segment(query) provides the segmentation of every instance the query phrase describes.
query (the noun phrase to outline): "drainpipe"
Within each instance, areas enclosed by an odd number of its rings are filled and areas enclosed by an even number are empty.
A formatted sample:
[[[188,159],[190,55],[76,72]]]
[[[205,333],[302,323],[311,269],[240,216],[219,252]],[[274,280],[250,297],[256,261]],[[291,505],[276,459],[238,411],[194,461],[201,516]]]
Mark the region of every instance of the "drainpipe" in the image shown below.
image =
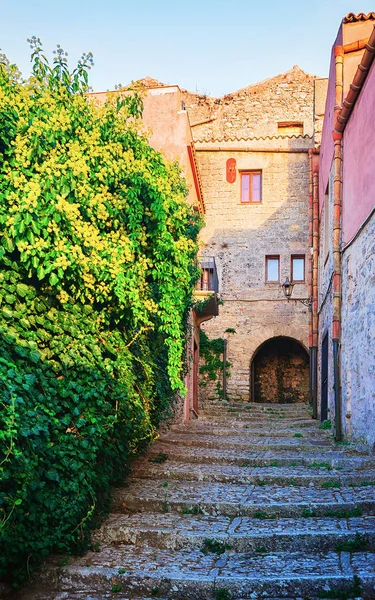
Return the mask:
[[[342,417],[341,394],[340,369],[340,352],[341,330],[341,232],[342,194],[342,134],[334,134],[334,203],[333,226],[333,259],[334,263],[333,284],[333,315],[332,330],[334,373],[335,424],[335,441],[342,441]]]
[[[308,291],[308,296],[312,299],[312,303],[309,315],[309,338],[310,360],[310,401],[313,411],[313,418],[317,419],[317,363],[318,341],[318,323],[317,300],[317,286],[319,239],[319,223],[318,190],[318,173],[313,171],[313,155],[318,152],[314,149],[309,149],[309,243],[310,251],[309,268]]]
[[[333,131],[334,149],[334,188],[333,193],[334,197],[333,216],[333,263],[334,267],[333,276],[333,309],[332,332],[333,354],[334,386],[335,426],[335,441],[342,441],[342,417],[341,394],[340,369],[341,314],[341,241],[342,229],[341,225],[342,207],[342,132]],[[339,46],[334,49],[335,59],[335,123],[337,122],[342,108],[343,94],[343,66],[344,48]]]
[[[313,188],[313,178],[312,173],[313,149],[309,149],[308,156],[309,154],[309,244],[310,254],[308,264],[308,297],[312,299],[312,294],[313,286],[312,282],[313,262]],[[309,369],[310,377],[310,405],[314,408],[313,393],[313,387],[314,383],[313,379],[313,338],[312,309],[309,313],[309,361],[310,371]]]
[[[313,173],[313,185],[312,228],[313,243],[312,248],[313,252],[312,257],[312,307],[311,305],[312,327],[313,366],[313,385],[312,389],[313,395],[313,417],[317,418],[318,414],[317,399],[317,363],[318,341],[318,273],[319,248],[319,178],[318,167],[316,166]]]

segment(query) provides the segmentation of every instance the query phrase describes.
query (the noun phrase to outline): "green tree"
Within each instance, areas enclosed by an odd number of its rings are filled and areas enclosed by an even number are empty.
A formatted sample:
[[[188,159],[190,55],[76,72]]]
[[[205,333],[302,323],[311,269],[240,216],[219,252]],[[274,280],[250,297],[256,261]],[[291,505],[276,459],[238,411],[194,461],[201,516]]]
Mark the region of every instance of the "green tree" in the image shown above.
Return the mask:
[[[64,51],[58,47],[51,66],[43,54],[40,39],[31,38],[33,74],[29,81],[23,82],[16,67],[0,55],[0,501],[0,575],[11,574],[12,581],[18,581],[52,550],[67,550],[86,545],[98,511],[105,509],[111,484],[125,473],[129,458],[153,437],[157,424],[166,413],[173,390],[183,390],[181,379],[186,319],[197,274],[195,259],[200,221],[186,202],[186,185],[178,166],[167,162],[139,131],[143,100],[135,93],[113,93],[101,107],[87,97],[88,75],[93,56],[84,54],[76,69],[70,73]]]

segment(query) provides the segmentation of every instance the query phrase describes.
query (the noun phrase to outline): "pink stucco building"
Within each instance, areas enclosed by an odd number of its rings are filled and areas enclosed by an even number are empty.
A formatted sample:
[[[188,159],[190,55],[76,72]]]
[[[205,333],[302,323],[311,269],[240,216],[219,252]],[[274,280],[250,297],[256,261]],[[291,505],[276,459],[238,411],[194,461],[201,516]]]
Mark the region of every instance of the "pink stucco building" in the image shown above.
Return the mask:
[[[375,446],[375,213],[375,148],[374,141],[375,119],[375,13],[353,15],[349,14],[342,21],[332,50],[331,61],[319,164],[319,243],[317,312],[319,320],[318,355],[318,411],[322,419],[330,419],[334,422],[336,439],[349,438],[373,450]]]

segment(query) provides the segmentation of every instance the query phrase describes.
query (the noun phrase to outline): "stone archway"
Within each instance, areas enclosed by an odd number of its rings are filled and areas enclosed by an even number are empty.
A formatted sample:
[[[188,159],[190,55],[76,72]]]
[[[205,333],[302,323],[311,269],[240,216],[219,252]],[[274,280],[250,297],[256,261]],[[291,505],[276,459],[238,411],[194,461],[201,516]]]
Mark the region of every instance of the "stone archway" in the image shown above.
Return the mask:
[[[309,355],[301,343],[291,337],[279,336],[270,339],[259,346],[253,357],[251,366],[252,382],[251,398],[253,402],[288,403],[309,402]]]

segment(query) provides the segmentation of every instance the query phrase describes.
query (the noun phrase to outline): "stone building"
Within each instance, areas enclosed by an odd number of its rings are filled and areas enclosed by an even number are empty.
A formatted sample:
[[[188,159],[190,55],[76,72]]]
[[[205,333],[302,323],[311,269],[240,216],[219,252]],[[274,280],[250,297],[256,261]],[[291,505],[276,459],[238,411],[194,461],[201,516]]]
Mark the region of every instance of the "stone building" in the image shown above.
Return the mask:
[[[375,198],[375,151],[374,147],[375,99],[375,13],[346,16],[341,23],[332,51],[329,81],[319,165],[319,187],[320,245],[318,265],[319,275],[318,301],[316,309],[319,317],[318,364],[318,411],[322,419],[329,418],[334,422],[336,438],[341,439],[345,437],[364,444],[368,448],[375,450]]]
[[[234,329],[236,333],[227,335],[228,360],[231,365],[227,391],[231,400],[249,400],[265,402],[296,402],[309,400],[309,308],[296,300],[287,301],[281,286],[287,278],[295,284],[293,297],[304,299],[308,298],[309,246],[309,150],[315,146],[315,128],[320,135],[321,121],[314,122],[314,106],[316,90],[322,95],[314,77],[295,66],[290,71],[217,99],[184,92],[184,100],[190,121],[206,207],[205,224],[201,237],[203,258],[214,257],[218,274],[220,298],[225,302],[220,308],[220,315],[202,326],[210,338],[223,337],[227,328]],[[214,390],[204,389],[201,393],[202,399]]]
[[[171,159],[178,159],[190,186],[189,200],[205,215],[205,226],[201,234],[202,289],[197,295],[209,292],[216,275],[220,298],[224,303],[216,319],[209,319],[218,312],[216,306],[208,307],[202,315],[194,315],[194,332],[191,351],[194,357],[192,371],[187,380],[189,399],[185,406],[186,420],[190,409],[198,410],[197,374],[199,355],[198,327],[202,322],[210,338],[222,337],[228,328],[237,332],[227,336],[228,361],[231,365],[231,375],[228,381],[227,394],[233,400],[250,400],[264,402],[308,401],[310,397],[309,374],[309,308],[296,300],[286,300],[281,284],[289,278],[295,285],[294,297],[307,300],[310,265],[309,228],[310,151],[320,139],[322,112],[314,120],[314,106],[322,105],[321,98],[325,90],[319,81],[296,66],[289,71],[221,98],[213,98],[191,93],[146,77],[139,82],[144,90],[144,127],[150,130],[150,143]],[[201,388],[200,403],[213,391]],[[95,95],[96,101],[102,101],[107,97],[105,93]]]
[[[337,439],[348,436],[373,448],[375,444],[374,251],[374,146],[372,142],[375,88],[373,28],[375,13],[345,16],[332,51],[329,80],[309,75],[296,66],[289,71],[220,98],[214,98],[194,93],[147,78],[140,81],[145,91],[144,128],[150,128],[150,142],[169,158],[179,160],[190,187],[189,201],[205,216],[205,226],[201,234],[201,264],[203,268],[200,297],[217,290],[224,303],[218,317],[216,303],[208,304],[201,314],[193,313],[193,336],[189,344],[192,368],[186,382],[190,391],[185,406],[185,419],[217,391],[208,387],[198,391],[199,325],[211,338],[226,337],[231,374],[226,386],[230,400],[269,402],[311,401],[316,418],[333,420]]]

